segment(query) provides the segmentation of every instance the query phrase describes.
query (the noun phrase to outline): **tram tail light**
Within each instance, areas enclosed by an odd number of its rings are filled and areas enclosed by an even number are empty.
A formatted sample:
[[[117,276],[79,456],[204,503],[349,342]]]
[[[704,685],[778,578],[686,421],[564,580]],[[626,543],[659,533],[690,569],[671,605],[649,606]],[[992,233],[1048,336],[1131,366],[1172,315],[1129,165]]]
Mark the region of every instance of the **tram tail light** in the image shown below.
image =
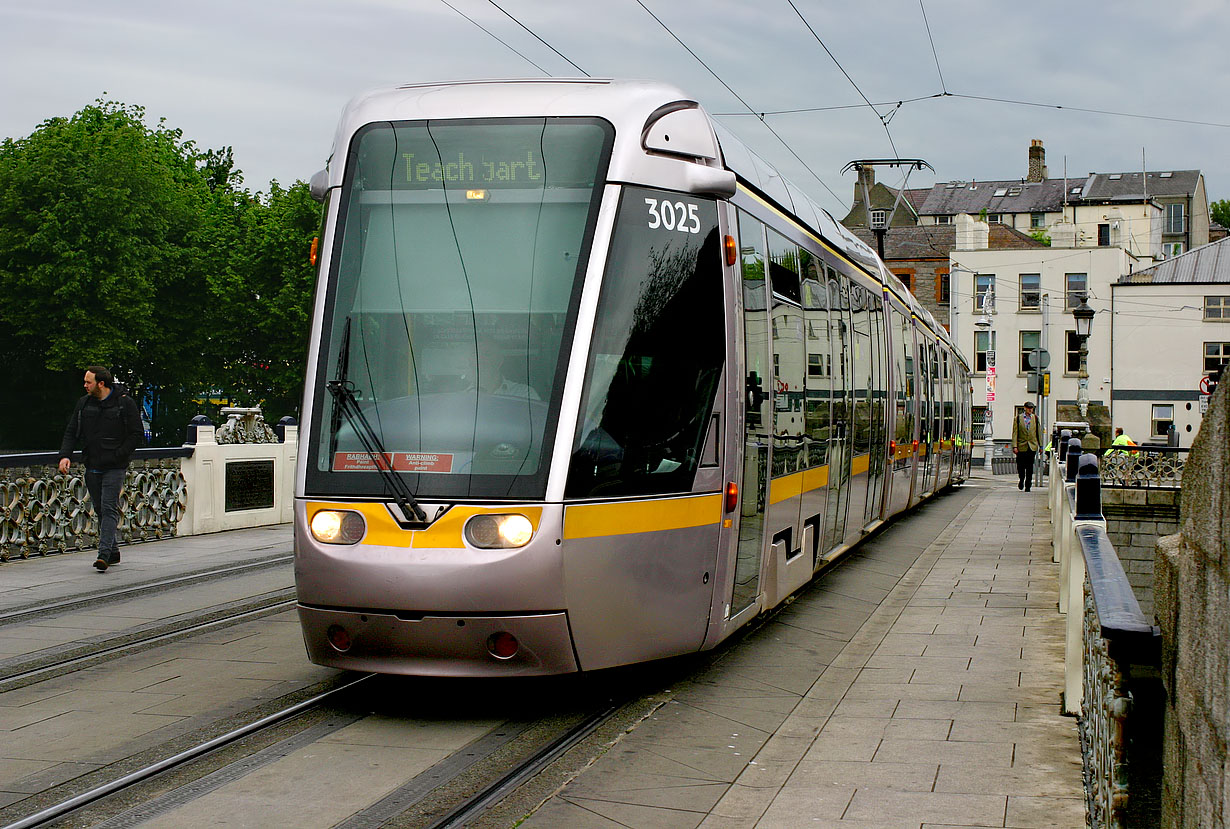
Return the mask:
[[[737,483],[733,482],[728,482],[725,491],[724,508],[726,513],[730,513],[734,511],[738,504],[739,489]]]
[[[725,261],[727,266],[731,266],[736,264],[738,252],[736,242],[733,236],[727,234],[724,238]]]
[[[520,645],[516,637],[507,632],[502,631],[491,635],[487,641],[488,652],[495,658],[503,660],[511,659],[518,652]]]
[[[895,459],[897,450],[897,444],[895,440],[890,440],[889,447],[889,453],[891,459]]]
[[[349,650],[352,645],[352,639],[350,634],[344,627],[334,624],[329,627],[326,632],[326,636],[332,647],[336,650],[343,653]]]

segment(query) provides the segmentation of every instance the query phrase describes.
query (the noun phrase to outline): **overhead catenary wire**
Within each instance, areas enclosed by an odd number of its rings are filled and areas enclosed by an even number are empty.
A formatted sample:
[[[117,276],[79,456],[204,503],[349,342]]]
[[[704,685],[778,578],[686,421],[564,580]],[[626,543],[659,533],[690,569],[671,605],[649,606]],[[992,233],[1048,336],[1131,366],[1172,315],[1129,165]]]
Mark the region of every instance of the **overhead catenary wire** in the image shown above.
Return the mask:
[[[641,0],[636,0],[643,10],[648,14],[711,75],[754,115],[757,111],[724,80],[693,50],[677,35]],[[772,126],[760,118],[761,122],[808,172],[842,205],[846,206],[845,200],[840,197],[799,155]]]
[[[487,0],[490,4],[545,46],[576,69],[583,75],[587,77],[591,75],[570,59],[511,14],[504,9],[493,0]]]
[[[552,74],[539,65],[527,56],[515,48],[471,17],[446,0],[441,0],[441,2],[462,17],[489,36],[529,63],[545,75],[549,77]]]

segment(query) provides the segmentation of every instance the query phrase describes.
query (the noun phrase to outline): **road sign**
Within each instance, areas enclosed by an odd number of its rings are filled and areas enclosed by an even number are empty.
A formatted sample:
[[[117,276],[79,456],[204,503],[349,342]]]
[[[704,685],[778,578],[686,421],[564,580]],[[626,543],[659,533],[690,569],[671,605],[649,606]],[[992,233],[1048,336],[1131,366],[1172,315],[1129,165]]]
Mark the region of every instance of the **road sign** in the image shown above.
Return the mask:
[[[1211,395],[1216,389],[1217,385],[1217,381],[1213,380],[1210,376],[1203,376],[1199,382],[1199,390],[1202,395]]]
[[[1044,372],[1042,375],[1042,396],[1050,396],[1051,376],[1050,372]]]
[[[1050,356],[1048,351],[1043,349],[1034,349],[1029,352],[1027,359],[1030,368],[1036,371],[1040,371],[1049,367],[1050,361]]]
[[[986,363],[989,368],[993,368],[996,364],[996,354],[995,350],[991,349],[986,351]]]

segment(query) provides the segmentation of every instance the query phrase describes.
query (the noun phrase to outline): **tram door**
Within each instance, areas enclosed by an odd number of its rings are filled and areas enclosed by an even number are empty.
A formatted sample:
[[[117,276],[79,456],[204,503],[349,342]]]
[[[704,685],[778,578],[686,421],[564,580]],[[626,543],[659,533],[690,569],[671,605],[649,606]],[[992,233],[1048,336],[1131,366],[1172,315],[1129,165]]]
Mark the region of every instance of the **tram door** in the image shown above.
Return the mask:
[[[851,355],[853,333],[851,329],[849,311],[849,288],[845,277],[829,267],[828,271],[829,341],[832,358],[831,393],[831,425],[828,446],[828,483],[823,550],[830,551],[843,543],[850,492],[852,388],[853,375]]]
[[[802,553],[805,546],[803,534],[805,482],[807,455],[805,444],[804,381],[806,359],[804,349],[804,320],[800,279],[801,253],[798,247],[770,228],[767,232],[768,246],[768,284],[770,291],[770,321],[772,348],[772,378],[773,384],[771,478],[766,530],[770,537],[770,545],[783,544],[787,562]]]
[[[920,374],[918,384],[920,400],[920,433],[919,454],[917,463],[918,479],[915,485],[916,500],[929,492],[932,488],[934,473],[933,464],[934,460],[933,443],[934,438],[933,423],[934,396],[935,389],[932,379],[934,373],[932,361],[934,354],[934,350],[923,337],[919,337],[918,357]]]
[[[744,456],[740,495],[740,518],[736,560],[728,618],[732,618],[755,602],[760,589],[760,573],[769,480],[769,451],[772,424],[771,405],[770,337],[764,229],[760,222],[740,211],[737,217],[741,255],[744,344],[745,353],[744,382]]]
[[[905,508],[909,502],[915,457],[912,448],[915,427],[914,418],[915,379],[914,364],[914,335],[907,316],[898,308],[892,306],[890,315],[892,340],[891,357],[893,363],[892,406],[894,410],[891,457],[889,471],[890,491],[888,512],[895,513]]]
[[[882,517],[882,503],[884,494],[887,444],[886,423],[887,379],[885,365],[885,351],[884,308],[881,296],[877,294],[869,294],[867,308],[870,343],[870,370],[867,393],[870,440],[868,466],[868,493],[863,518],[863,527]]]
[[[848,284],[850,328],[851,333],[850,366],[852,370],[850,386],[851,416],[847,433],[850,450],[850,473],[846,533],[856,532],[863,527],[869,495],[871,439],[872,426],[871,399],[872,346],[870,312],[871,294],[852,280]]]

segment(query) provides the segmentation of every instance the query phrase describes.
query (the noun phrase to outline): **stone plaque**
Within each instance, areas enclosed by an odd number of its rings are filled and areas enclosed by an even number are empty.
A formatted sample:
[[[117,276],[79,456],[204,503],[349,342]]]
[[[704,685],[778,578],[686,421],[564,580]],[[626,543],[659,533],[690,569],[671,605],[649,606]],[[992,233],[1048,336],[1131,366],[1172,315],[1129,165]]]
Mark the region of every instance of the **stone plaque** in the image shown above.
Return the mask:
[[[225,464],[225,512],[270,508],[274,506],[274,461],[270,460],[256,461],[229,462]]]

